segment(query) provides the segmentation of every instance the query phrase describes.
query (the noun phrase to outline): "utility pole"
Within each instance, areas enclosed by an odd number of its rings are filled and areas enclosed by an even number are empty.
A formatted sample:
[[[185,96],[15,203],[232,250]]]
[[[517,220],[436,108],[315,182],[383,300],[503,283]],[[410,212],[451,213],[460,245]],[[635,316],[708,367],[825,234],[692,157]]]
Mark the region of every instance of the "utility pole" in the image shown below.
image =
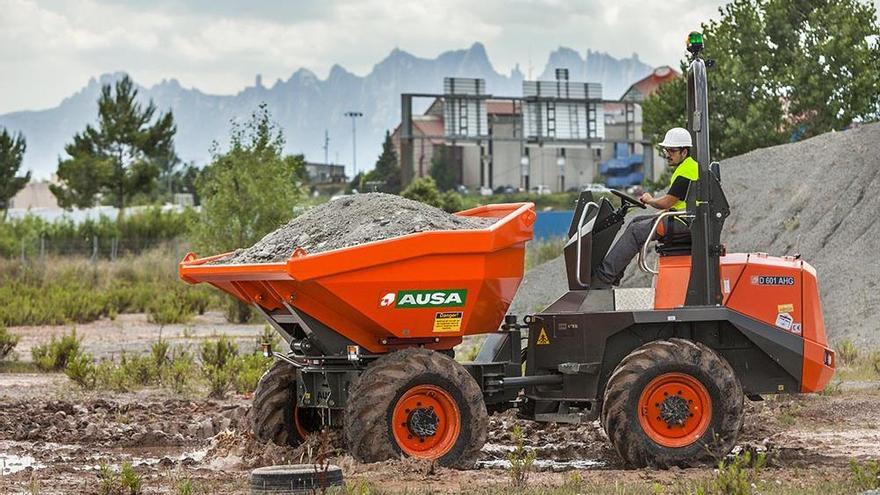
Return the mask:
[[[355,111],[347,111],[344,115],[351,118],[352,122],[352,130],[353,152],[353,177],[357,177],[356,150],[356,118],[363,117],[363,113]]]
[[[324,146],[323,144],[324,156],[324,161],[325,165],[330,163],[328,161],[329,141],[329,136],[327,128],[326,130],[325,128]]]

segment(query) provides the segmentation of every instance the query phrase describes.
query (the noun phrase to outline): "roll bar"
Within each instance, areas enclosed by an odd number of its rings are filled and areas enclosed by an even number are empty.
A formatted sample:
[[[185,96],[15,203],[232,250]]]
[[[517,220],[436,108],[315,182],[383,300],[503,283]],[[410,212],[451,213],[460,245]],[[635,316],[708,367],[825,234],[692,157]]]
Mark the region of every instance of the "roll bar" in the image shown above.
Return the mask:
[[[649,235],[642,247],[639,253],[639,257],[638,261],[640,270],[647,273],[656,274],[660,273],[654,268],[652,268],[647,265],[647,251],[648,245],[653,239],[660,222],[665,218],[675,216],[675,217],[694,218],[694,214],[690,214],[686,211],[665,211],[657,216],[653,224]]]

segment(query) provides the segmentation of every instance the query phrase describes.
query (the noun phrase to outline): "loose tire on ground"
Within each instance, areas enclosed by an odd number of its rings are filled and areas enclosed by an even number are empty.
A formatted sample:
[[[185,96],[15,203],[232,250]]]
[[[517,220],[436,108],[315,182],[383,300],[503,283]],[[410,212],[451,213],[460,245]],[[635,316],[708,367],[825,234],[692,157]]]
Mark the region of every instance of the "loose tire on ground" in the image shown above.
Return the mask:
[[[301,410],[296,407],[296,368],[285,361],[277,360],[261,377],[254,394],[250,419],[252,432],[259,441],[294,446],[301,444],[307,434],[319,430],[321,426],[320,419],[315,411],[310,409]]]
[[[409,348],[384,356],[370,365],[351,387],[345,411],[344,434],[349,453],[362,462],[377,462],[405,455],[412,457],[437,460],[440,465],[461,468],[471,468],[487,438],[488,418],[481,390],[469,373],[451,358],[438,352],[417,348]]]
[[[730,452],[742,427],[744,414],[742,388],[731,366],[715,352],[703,344],[681,339],[671,339],[651,342],[638,348],[621,361],[609,379],[605,392],[602,410],[602,422],[609,439],[625,462],[634,467],[654,466],[662,468],[697,464],[718,459]]]
[[[330,487],[343,486],[343,473],[339,467],[331,465],[324,471],[319,467],[317,473],[315,465],[279,465],[258,468],[252,471],[249,480],[252,495],[263,494],[284,495],[291,494],[312,494]]]

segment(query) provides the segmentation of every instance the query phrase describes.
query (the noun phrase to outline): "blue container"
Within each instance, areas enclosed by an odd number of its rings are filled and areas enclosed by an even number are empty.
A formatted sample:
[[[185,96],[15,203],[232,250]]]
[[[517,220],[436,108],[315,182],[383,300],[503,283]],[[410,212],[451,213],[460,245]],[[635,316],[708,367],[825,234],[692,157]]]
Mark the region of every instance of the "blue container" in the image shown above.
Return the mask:
[[[562,237],[567,237],[568,229],[571,223],[574,212],[573,210],[566,210],[562,211],[549,211],[537,212],[537,216],[534,224],[533,231],[534,239],[539,240]]]

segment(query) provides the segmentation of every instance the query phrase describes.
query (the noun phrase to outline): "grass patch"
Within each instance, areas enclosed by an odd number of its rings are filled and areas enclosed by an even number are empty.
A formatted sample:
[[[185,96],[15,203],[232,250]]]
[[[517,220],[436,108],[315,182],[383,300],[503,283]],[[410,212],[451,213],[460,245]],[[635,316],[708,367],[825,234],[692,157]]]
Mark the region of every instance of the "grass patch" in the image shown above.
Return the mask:
[[[562,237],[539,240],[533,240],[528,243],[526,248],[525,269],[527,270],[533,267],[554,259],[562,255],[563,250],[566,240]]]
[[[56,325],[91,322],[104,317],[114,318],[122,313],[146,313],[153,322],[164,324],[185,322],[194,315],[203,313],[209,308],[222,308],[225,297],[221,293],[207,286],[190,286],[180,281],[177,274],[177,262],[172,251],[158,249],[141,255],[106,261],[93,262],[85,258],[51,257],[40,263],[23,263],[17,260],[0,260],[0,325],[12,326],[29,325]]]
[[[19,341],[19,336],[10,333],[4,325],[0,324],[0,361],[5,359],[13,352]]]
[[[66,368],[68,363],[79,354],[81,339],[77,338],[75,329],[69,334],[64,334],[60,339],[52,335],[50,342],[33,347],[31,351],[33,361],[40,370],[45,371],[62,371]]]

